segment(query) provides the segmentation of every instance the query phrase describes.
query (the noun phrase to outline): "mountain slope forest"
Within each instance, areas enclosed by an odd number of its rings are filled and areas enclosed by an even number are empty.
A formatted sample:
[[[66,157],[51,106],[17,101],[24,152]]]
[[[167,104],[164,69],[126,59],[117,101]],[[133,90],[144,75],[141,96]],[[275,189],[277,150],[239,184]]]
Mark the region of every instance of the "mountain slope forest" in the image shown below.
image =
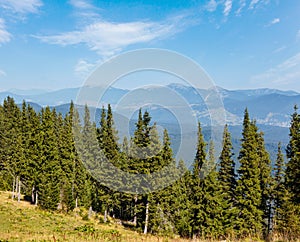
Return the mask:
[[[255,120],[251,120],[247,108],[244,113],[242,136],[238,158],[234,160],[231,136],[227,126],[224,127],[222,152],[216,158],[213,142],[205,142],[199,122],[198,129],[198,142],[193,167],[186,167],[183,160],[177,164],[173,156],[168,131],[164,130],[163,137],[159,137],[156,124],[152,124],[150,114],[140,109],[133,137],[119,141],[111,107],[103,108],[98,125],[91,123],[89,109],[85,106],[85,115],[82,123],[72,102],[68,113],[64,116],[47,106],[37,113],[26,101],[19,109],[13,98],[7,97],[0,107],[0,190],[11,191],[13,199],[20,200],[20,193],[24,194],[25,199],[47,211],[60,211],[64,213],[72,213],[74,209],[83,208],[103,215],[103,222],[107,223],[109,216],[117,219],[133,230],[147,234],[216,240],[253,238],[260,239],[280,238],[287,241],[295,241],[300,238],[300,116],[296,106],[291,117],[289,143],[285,150],[278,144],[277,158],[272,161],[265,147],[264,134],[258,129]],[[150,186],[154,187],[158,184],[141,184],[143,191],[133,194],[115,191],[105,186],[88,172],[85,166],[101,168],[101,157],[95,161],[95,155],[88,152],[96,152],[100,148],[113,165],[124,171],[136,174],[150,174],[163,168],[168,167],[164,176],[158,179],[158,183],[167,182],[180,175],[177,181],[163,189],[148,193]],[[80,137],[80,142],[76,141],[73,134],[74,130]],[[115,180],[114,173],[105,179]],[[93,142],[89,137],[96,137],[97,142]],[[78,155],[82,148],[83,155]],[[85,147],[90,147],[87,153]]]

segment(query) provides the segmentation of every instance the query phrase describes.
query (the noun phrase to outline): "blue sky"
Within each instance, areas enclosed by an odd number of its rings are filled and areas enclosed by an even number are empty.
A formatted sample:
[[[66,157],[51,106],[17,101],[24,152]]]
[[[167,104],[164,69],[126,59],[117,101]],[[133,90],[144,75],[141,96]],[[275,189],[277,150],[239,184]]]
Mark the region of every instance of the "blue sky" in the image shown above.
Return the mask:
[[[16,89],[57,89],[81,86],[90,72],[107,59],[123,52],[143,48],[161,48],[176,51],[191,58],[204,68],[218,86],[230,89],[260,88],[264,87],[300,91],[300,1],[290,0],[186,0],[129,1],[69,0],[0,0],[0,90]]]

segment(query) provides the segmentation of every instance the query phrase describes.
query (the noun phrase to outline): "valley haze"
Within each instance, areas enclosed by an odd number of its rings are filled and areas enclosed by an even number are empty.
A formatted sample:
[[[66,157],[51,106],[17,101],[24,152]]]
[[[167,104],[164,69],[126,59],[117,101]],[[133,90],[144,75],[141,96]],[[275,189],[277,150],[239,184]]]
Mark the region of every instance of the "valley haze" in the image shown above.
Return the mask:
[[[228,90],[220,87],[216,87],[223,101],[226,114],[226,122],[229,126],[234,146],[235,153],[237,156],[240,143],[243,117],[245,108],[248,108],[251,118],[255,120],[260,129],[264,132],[265,136],[266,147],[270,153],[273,161],[275,158],[278,141],[282,142],[283,148],[288,143],[290,119],[294,105],[300,105],[300,93],[293,91],[283,91],[275,89],[268,89]],[[2,102],[8,96],[13,97],[17,103],[21,104],[23,100],[29,103],[36,111],[40,111],[42,107],[46,106],[55,107],[57,111],[65,115],[69,110],[69,104],[71,100],[75,101],[80,88],[70,88],[53,91],[41,90],[11,90],[0,92],[0,101]],[[197,120],[201,122],[206,140],[209,140],[210,127],[209,113],[203,100],[211,91],[203,89],[197,91],[192,87],[177,83],[173,83],[165,86],[175,92],[188,102]],[[168,129],[172,143],[172,147],[176,153],[180,140],[180,128],[176,119],[168,110],[168,107],[155,106],[145,107],[150,113],[152,120],[162,127]],[[100,107],[90,107],[96,108],[94,120],[98,126],[99,123],[102,105],[111,104],[113,109],[120,99],[133,90],[110,87],[100,101]],[[136,113],[139,108],[140,98],[143,99],[143,92],[147,92],[147,88],[138,89],[140,94],[130,108]],[[130,119],[130,132],[132,136],[137,115],[126,118]],[[120,142],[127,134],[119,130]],[[197,130],[192,130],[187,134],[181,135],[193,135]],[[77,108],[83,112],[83,106],[77,106]],[[164,88],[161,86],[152,86],[151,88]],[[191,120],[187,120],[183,123],[188,124]],[[115,118],[119,118],[118,114],[114,114]]]

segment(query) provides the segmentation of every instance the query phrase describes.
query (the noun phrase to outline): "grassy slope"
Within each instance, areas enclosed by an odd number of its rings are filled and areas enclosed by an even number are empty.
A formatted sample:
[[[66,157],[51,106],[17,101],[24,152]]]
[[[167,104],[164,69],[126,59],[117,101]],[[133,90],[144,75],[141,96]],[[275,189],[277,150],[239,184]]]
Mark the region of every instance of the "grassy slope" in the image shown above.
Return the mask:
[[[146,242],[171,241],[183,242],[188,240],[176,239],[169,239],[152,236],[145,236],[133,231],[127,230],[122,226],[112,222],[109,224],[100,224],[97,216],[88,221],[84,221],[81,216],[74,214],[68,215],[61,213],[55,213],[41,210],[25,201],[21,201],[20,203],[9,198],[10,193],[6,192],[0,192],[0,241],[66,241],[122,241],[129,242],[134,241],[138,242],[142,241]],[[97,230],[93,233],[76,231],[75,228],[79,227],[84,228],[84,226],[95,228]]]

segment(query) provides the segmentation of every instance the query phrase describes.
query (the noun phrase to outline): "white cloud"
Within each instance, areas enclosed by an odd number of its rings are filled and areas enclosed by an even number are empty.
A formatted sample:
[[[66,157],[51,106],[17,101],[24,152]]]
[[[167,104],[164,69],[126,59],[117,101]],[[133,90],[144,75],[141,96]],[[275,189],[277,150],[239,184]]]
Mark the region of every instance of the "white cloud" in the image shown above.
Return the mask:
[[[274,50],[273,53],[278,53],[286,49],[288,47],[284,45],[285,46],[282,46]]]
[[[253,0],[250,2],[249,9],[253,9],[261,5],[266,5],[270,3],[270,0]]]
[[[214,12],[216,9],[218,5],[218,3],[214,0],[210,0],[206,6],[205,5],[206,10],[210,12]]]
[[[254,5],[256,5],[261,1],[259,0],[252,0],[250,3],[250,4],[249,8],[252,9],[256,6]]]
[[[64,46],[81,44],[85,44],[90,49],[105,57],[110,56],[120,51],[124,48],[130,45],[149,42],[158,39],[167,37],[181,31],[184,21],[183,16],[177,16],[175,18],[161,22],[152,22],[148,21],[142,22],[141,21],[125,23],[116,23],[98,20],[97,22],[87,25],[81,29],[50,36],[34,36],[37,38],[46,43]]]
[[[92,9],[95,7],[92,4],[85,0],[70,0],[70,4],[74,7],[80,9]]]
[[[6,29],[5,23],[3,19],[1,17],[0,20],[0,47],[1,45],[1,44],[9,42],[11,39],[11,35]]]
[[[267,24],[266,23],[265,27],[269,27],[276,24],[280,23],[280,18],[275,18]]]
[[[272,20],[271,23],[271,24],[275,24],[280,22],[280,19],[278,18],[276,18]]]
[[[243,10],[246,5],[246,0],[240,0],[239,6],[240,5],[237,11],[236,10],[236,15],[240,15],[242,10]]]
[[[90,63],[83,59],[80,59],[77,63],[74,70],[76,74],[80,77],[85,77],[94,69],[95,65],[95,64]]]
[[[0,69],[0,77],[5,77],[7,75],[6,72]]]
[[[272,25],[276,24],[280,22],[280,18],[275,18],[266,25],[264,26],[268,27]]]
[[[84,0],[69,0],[69,2],[75,9],[75,15],[79,18],[81,23],[82,23],[87,20],[89,21],[87,22],[93,21],[100,18],[99,11],[100,9],[89,2],[90,1]]]
[[[260,74],[253,77],[252,80],[256,82],[262,82],[268,84],[276,85],[285,89],[286,85],[293,84],[295,85],[299,83],[300,77],[300,52],[295,55],[289,58],[283,62],[272,68]]]
[[[300,40],[300,30],[298,30],[297,35],[297,40]]]
[[[0,0],[0,7],[11,10],[14,12],[19,13],[35,13],[39,10],[37,9],[43,5],[41,1],[42,0]]]
[[[225,16],[228,16],[232,8],[232,0],[226,0],[224,4],[224,11],[223,12]]]

